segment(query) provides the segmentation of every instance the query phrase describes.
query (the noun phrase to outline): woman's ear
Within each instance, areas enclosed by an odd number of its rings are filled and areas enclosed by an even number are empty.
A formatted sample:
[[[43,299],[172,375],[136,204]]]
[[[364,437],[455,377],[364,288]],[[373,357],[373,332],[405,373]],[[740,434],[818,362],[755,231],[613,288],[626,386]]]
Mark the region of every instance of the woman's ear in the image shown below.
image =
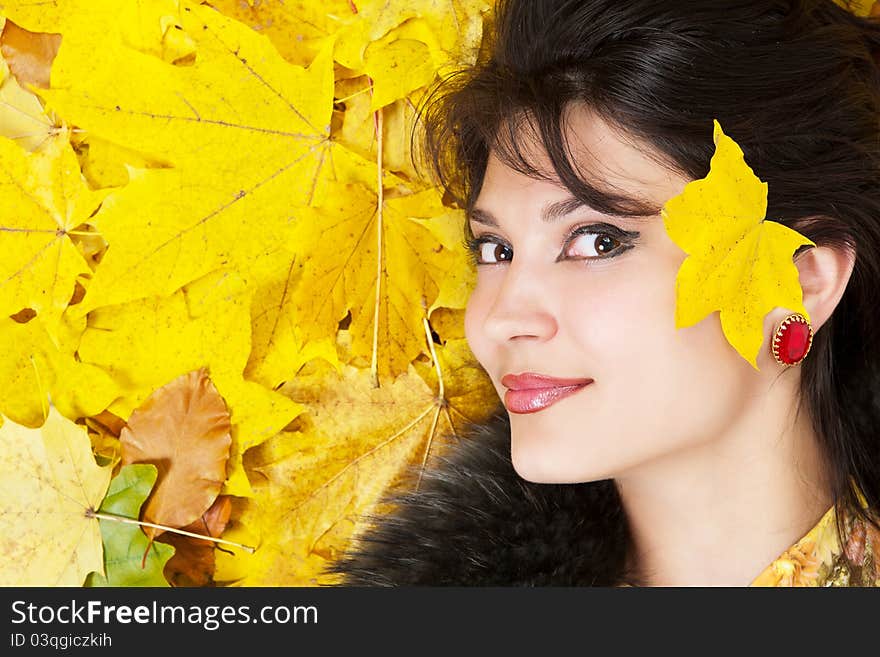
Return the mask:
[[[816,246],[806,249],[795,257],[794,263],[799,272],[799,279],[803,292],[803,304],[810,316],[811,325],[815,331],[827,321],[842,297],[851,276],[855,261],[855,252],[848,247]]]

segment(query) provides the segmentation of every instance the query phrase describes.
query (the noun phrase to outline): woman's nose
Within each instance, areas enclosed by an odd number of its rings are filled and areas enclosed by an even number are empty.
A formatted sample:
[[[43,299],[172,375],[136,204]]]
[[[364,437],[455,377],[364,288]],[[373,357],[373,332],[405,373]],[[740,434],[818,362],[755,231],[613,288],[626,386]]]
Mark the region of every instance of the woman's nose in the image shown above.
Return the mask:
[[[488,311],[484,319],[484,329],[488,337],[499,342],[521,337],[529,337],[539,339],[548,339],[555,335],[557,328],[557,322],[552,309],[552,299],[546,284],[542,282],[542,277],[533,269],[528,269],[511,262],[506,268],[501,282],[492,295],[488,305]]]

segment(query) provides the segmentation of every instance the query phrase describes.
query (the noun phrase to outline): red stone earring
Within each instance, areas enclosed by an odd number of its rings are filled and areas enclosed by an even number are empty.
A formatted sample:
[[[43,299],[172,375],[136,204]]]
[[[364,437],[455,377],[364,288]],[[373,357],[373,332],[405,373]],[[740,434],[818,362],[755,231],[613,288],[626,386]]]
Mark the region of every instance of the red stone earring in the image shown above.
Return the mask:
[[[771,352],[778,363],[786,365],[795,365],[803,361],[811,347],[813,336],[812,327],[805,317],[798,313],[793,313],[784,319],[775,330],[771,343]]]

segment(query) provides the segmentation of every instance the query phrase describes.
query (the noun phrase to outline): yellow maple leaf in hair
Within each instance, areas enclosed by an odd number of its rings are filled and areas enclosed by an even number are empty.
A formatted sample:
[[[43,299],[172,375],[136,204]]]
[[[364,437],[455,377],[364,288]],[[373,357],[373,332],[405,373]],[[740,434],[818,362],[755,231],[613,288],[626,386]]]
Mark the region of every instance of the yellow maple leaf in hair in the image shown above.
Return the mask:
[[[690,327],[716,310],[720,312],[722,330],[729,343],[757,370],[756,356],[764,339],[763,319],[773,308],[780,307],[809,316],[802,302],[802,291],[793,256],[799,246],[816,244],[795,230],[765,218],[767,203],[767,184],[761,181],[745,162],[743,152],[734,140],[724,134],[719,123],[715,119],[713,136],[716,147],[707,177],[688,183],[681,194],[667,201],[662,211],[665,227],[671,239],[688,254],[678,272],[676,280],[676,328]]]

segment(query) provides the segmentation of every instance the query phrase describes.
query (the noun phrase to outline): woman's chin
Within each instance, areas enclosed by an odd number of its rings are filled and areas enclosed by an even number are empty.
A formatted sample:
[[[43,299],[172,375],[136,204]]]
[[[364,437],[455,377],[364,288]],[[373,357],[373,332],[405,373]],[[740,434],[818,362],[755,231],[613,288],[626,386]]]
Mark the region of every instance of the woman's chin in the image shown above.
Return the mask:
[[[527,481],[534,483],[556,484],[569,483],[580,483],[608,478],[604,473],[598,471],[594,468],[587,467],[584,463],[575,461],[563,454],[554,452],[546,443],[523,444],[515,438],[511,439],[511,461],[514,469],[518,476]]]

